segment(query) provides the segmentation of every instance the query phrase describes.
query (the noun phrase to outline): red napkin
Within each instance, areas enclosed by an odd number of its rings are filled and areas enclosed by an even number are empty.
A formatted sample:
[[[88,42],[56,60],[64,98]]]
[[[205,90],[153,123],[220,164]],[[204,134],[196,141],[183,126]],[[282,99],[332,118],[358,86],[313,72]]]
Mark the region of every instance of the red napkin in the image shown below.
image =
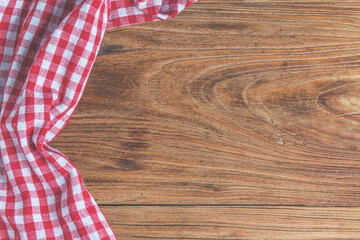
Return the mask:
[[[0,239],[47,239],[116,239],[115,235],[89,192],[85,189],[83,181],[76,167],[60,152],[48,145],[60,132],[69,120],[83,93],[90,70],[94,62],[105,31],[110,28],[145,22],[171,19],[197,0],[0,0],[0,9],[0,130]]]

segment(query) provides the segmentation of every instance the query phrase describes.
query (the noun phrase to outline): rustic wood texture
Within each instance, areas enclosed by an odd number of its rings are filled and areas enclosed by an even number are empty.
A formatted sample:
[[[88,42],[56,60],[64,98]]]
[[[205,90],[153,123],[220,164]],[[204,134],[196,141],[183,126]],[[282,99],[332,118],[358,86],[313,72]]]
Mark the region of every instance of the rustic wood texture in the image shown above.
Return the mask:
[[[260,207],[214,206],[164,206],[158,207],[150,206],[146,207],[142,206],[128,206],[124,207],[119,207],[115,209],[111,207],[102,207],[104,213],[112,224],[113,229],[117,232],[120,239],[218,239],[285,239],[294,240],[330,238],[355,239],[360,239],[360,208],[326,208],[296,207]]]
[[[111,30],[107,32],[81,101],[68,125],[52,144],[70,158],[82,173],[86,186],[105,213],[120,239],[299,239],[360,238],[360,13],[360,1],[234,1],[200,0],[171,21],[146,23]]]

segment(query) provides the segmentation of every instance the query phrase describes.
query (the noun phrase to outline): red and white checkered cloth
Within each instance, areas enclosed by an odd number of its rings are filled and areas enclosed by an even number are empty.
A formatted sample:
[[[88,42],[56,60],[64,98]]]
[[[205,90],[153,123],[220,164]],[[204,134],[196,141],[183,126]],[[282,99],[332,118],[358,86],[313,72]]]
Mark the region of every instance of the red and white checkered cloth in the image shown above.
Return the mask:
[[[110,28],[145,22],[171,19],[197,0],[0,0],[0,102],[1,106],[0,123],[0,239],[96,239],[116,239],[115,235],[89,192],[85,189],[83,181],[76,167],[60,152],[48,145],[60,132],[69,120],[81,97],[91,68],[94,62],[105,31]]]

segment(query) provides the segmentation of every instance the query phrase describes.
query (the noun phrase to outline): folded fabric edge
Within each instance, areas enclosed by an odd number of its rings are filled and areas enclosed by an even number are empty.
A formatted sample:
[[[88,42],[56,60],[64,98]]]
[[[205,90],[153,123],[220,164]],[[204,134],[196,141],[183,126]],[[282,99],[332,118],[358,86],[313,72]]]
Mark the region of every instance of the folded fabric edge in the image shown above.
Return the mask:
[[[137,24],[141,23],[157,21],[164,21],[172,19],[185,9],[189,7],[198,0],[167,0],[163,1],[149,0],[111,0],[110,5],[110,16],[107,27],[107,30],[118,27]]]

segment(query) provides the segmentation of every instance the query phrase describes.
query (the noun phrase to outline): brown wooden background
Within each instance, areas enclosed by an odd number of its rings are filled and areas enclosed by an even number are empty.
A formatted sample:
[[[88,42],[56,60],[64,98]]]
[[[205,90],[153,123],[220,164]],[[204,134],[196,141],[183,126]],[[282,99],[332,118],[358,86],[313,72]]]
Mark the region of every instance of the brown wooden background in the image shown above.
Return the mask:
[[[171,21],[147,23],[110,30],[106,34],[83,97],[72,119],[62,133],[52,145],[65,153],[79,169],[89,190],[97,201],[119,239],[324,239],[335,238],[360,239],[360,1],[254,1],[200,0]]]

